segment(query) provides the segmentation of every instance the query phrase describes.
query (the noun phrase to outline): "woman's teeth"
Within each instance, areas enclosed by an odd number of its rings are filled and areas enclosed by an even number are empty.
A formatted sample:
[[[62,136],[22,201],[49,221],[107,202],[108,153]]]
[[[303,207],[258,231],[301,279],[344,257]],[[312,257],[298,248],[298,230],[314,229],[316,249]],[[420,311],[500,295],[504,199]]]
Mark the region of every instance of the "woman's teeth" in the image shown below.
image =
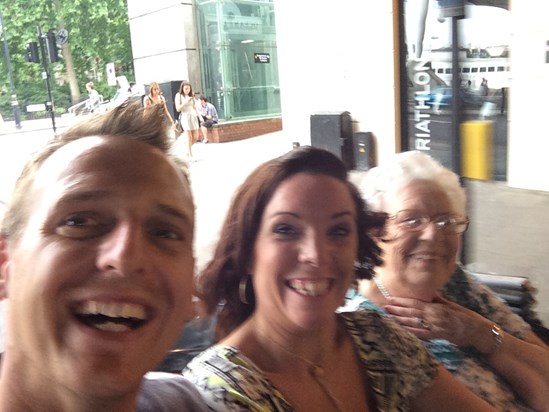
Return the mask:
[[[330,287],[331,282],[329,279],[311,280],[293,279],[288,281],[288,286],[295,291],[300,294],[313,297],[320,296],[328,292]]]

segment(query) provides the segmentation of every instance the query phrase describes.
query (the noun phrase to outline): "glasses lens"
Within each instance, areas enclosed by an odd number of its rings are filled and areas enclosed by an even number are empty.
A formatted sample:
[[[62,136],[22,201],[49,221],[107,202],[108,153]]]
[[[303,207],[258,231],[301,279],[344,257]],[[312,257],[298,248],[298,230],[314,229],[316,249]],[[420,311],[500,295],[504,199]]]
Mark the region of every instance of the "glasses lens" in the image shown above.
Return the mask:
[[[429,220],[429,219],[413,211],[408,211],[406,210],[398,212],[395,216],[395,222],[401,229],[410,231],[414,231],[421,230]]]
[[[456,223],[455,230],[456,233],[461,234],[459,233],[463,233],[467,230],[469,223],[468,219],[463,221],[460,221]]]
[[[445,214],[430,217],[414,211],[405,210],[399,212],[392,217],[399,229],[406,231],[420,231],[425,229],[430,222],[433,222],[437,228],[445,232],[454,233],[464,233],[468,226],[468,220],[463,220],[457,216]]]

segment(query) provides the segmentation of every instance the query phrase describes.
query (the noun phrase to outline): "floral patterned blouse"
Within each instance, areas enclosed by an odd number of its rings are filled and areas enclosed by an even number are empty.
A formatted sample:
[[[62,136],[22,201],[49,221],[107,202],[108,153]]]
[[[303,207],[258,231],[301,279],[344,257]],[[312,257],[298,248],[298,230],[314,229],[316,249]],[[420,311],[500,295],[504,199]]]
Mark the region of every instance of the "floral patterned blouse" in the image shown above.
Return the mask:
[[[472,391],[502,412],[530,411],[511,387],[484,359],[482,355],[474,349],[462,349],[450,342],[440,339],[434,339],[423,343],[453,375]],[[443,291],[444,297],[467,308],[476,312],[500,325],[506,332],[523,340],[531,329],[519,316],[513,313],[509,307],[496,295],[490,289],[479,282],[470,274],[458,267]],[[375,310],[380,313],[385,314],[383,310],[366,298],[353,291],[348,291],[346,305],[340,310]]]
[[[435,377],[439,363],[423,346],[416,337],[403,330],[392,321],[371,310],[336,314],[344,323],[353,340],[354,345],[374,395],[378,411],[408,411],[410,401],[430,385]],[[212,410],[221,411],[290,412],[294,409],[285,399],[283,395],[254,363],[236,348],[231,346],[215,345],[194,358],[183,372],[184,376],[195,384]]]

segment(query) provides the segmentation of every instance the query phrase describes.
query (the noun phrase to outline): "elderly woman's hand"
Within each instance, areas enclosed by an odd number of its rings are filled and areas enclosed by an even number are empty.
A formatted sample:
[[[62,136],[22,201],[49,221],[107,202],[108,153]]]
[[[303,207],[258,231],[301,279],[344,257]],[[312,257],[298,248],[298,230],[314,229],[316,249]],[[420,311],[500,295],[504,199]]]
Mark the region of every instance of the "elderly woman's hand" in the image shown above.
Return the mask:
[[[479,335],[484,337],[484,333],[478,332],[489,330],[491,322],[475,312],[447,300],[439,296],[432,302],[425,302],[417,299],[392,297],[387,299],[387,304],[383,308],[390,314],[392,318],[421,339],[445,339],[461,347],[474,346],[482,352],[490,348],[485,348],[484,340],[477,342]]]

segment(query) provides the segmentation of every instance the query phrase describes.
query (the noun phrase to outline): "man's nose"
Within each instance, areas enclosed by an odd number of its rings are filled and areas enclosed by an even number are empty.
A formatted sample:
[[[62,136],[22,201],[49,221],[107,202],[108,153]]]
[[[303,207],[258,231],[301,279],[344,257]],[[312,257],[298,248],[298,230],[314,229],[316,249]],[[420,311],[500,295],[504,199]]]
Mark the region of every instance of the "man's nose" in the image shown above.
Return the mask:
[[[97,264],[100,270],[116,272],[122,275],[128,275],[143,269],[147,258],[146,243],[146,235],[143,233],[142,228],[129,222],[121,222],[116,225],[112,231],[105,235],[99,251]]]

